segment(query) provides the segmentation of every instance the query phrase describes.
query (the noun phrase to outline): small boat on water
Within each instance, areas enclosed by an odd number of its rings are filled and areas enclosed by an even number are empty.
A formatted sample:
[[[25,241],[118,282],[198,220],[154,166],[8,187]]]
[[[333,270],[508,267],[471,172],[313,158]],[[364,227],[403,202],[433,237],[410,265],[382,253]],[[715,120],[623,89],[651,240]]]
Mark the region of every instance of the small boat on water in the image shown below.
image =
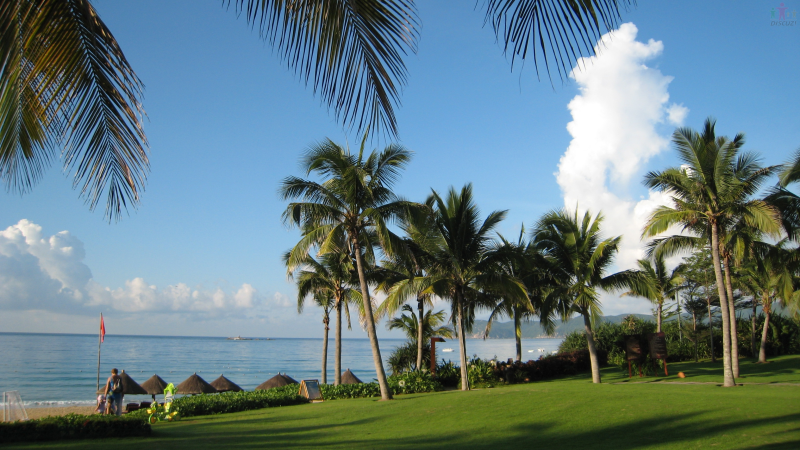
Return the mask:
[[[446,348],[441,350],[443,351],[441,352],[453,352],[453,349],[451,348]]]

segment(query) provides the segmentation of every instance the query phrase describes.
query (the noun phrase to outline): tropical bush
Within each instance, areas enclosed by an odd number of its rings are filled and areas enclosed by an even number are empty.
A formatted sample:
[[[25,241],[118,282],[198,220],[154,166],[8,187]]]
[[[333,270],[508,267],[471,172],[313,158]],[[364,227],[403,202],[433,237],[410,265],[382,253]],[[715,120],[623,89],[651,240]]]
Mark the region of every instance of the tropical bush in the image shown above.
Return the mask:
[[[51,416],[42,419],[7,423],[0,423],[0,443],[5,443],[25,441],[37,441],[118,437],[147,436],[151,434],[151,427],[143,418],[125,416],[119,417],[112,415],[89,415],[70,414],[62,416]]]
[[[608,353],[608,364],[619,366],[627,370],[627,362],[625,358],[625,336],[635,334],[644,336],[655,331],[655,323],[630,316],[621,323],[604,323],[598,326],[595,332],[596,347]],[[800,353],[800,327],[798,323],[774,313],[771,317],[766,351],[768,356]],[[675,319],[663,323],[662,327],[667,343],[668,363],[695,359],[695,345],[689,338],[692,331],[689,323],[683,323],[683,330]],[[750,318],[737,318],[737,331],[740,357],[755,357],[751,345],[751,334],[752,326]],[[559,347],[559,353],[570,352],[587,349],[586,339],[583,331],[576,331],[567,335]],[[708,324],[698,324],[698,334],[697,356],[700,360],[711,358]],[[716,322],[713,331],[710,335],[714,342],[715,357],[722,358],[722,336],[720,327]],[[762,329],[764,321],[763,315],[757,315],[756,320],[756,342],[760,343]],[[647,341],[642,339],[642,349],[647,353]],[[647,358],[643,366],[652,366]]]
[[[356,398],[379,397],[381,396],[380,388],[377,382],[373,382],[369,383],[364,383],[343,385],[333,386],[335,385],[326,384],[320,385],[320,389],[323,396],[324,400],[332,400]]]
[[[187,417],[244,411],[272,407],[286,406],[307,403],[307,399],[298,395],[298,385],[290,385],[266,390],[231,392],[215,394],[204,394],[177,398],[173,403],[173,408],[177,408],[182,417]],[[128,417],[147,417],[147,412],[144,408],[127,414]]]
[[[437,364],[435,379],[443,386],[448,387],[456,387],[460,382],[460,367],[451,361],[446,362],[442,360],[441,364]]]
[[[556,355],[542,356],[537,360],[531,360],[524,363],[519,361],[509,364],[500,361],[495,365],[494,372],[496,377],[510,383],[528,382],[573,375],[589,371],[591,366],[589,353],[587,349],[583,349],[570,352],[560,353]],[[608,354],[603,350],[598,348],[598,361],[601,366],[607,364]]]
[[[407,341],[406,343],[394,349],[390,355],[387,362],[393,374],[397,375],[402,373],[416,370],[417,346],[416,342],[412,341]],[[422,366],[425,368],[430,366],[430,357],[431,351],[429,342],[423,345],[423,351]]]
[[[417,371],[413,372],[407,372],[402,374],[389,377],[388,382],[394,394],[407,394],[429,392],[438,391],[442,389],[442,385],[436,380],[426,371],[421,372]]]

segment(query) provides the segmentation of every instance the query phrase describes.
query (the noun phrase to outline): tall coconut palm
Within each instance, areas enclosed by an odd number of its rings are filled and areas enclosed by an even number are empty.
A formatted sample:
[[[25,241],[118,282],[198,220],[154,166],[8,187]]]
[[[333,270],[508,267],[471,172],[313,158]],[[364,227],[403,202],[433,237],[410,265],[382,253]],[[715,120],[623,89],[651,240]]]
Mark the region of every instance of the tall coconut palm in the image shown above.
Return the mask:
[[[426,252],[426,240],[431,239],[431,228],[426,224],[420,225],[407,220],[402,226],[408,237],[403,241],[407,251],[398,253],[392,258],[383,262],[377,277],[381,278],[377,288],[385,293],[386,297],[377,310],[377,316],[387,315],[392,318],[398,309],[408,301],[413,299],[416,303],[418,311],[416,317],[426,317],[425,310],[425,305],[433,307],[432,294],[425,292],[429,285],[430,279],[427,275],[431,260],[430,256]],[[414,340],[417,345],[416,370],[422,370],[423,348],[426,340],[422,334],[424,329],[418,328],[418,335]],[[429,213],[424,215],[423,221],[428,222]]]
[[[612,265],[622,236],[602,239],[600,227],[604,218],[599,212],[594,218],[588,210],[580,219],[577,207],[574,214],[564,210],[551,211],[542,216],[532,233],[539,249],[554,260],[554,265],[562,272],[565,279],[551,292],[540,316],[544,323],[550,322],[555,312],[560,313],[563,321],[576,312],[582,316],[589,350],[593,383],[601,383],[593,326],[601,315],[600,290],[612,291],[626,288],[631,289],[634,284],[641,283],[641,275],[629,270],[607,275],[608,268]]]
[[[498,270],[505,272],[511,278],[521,281],[528,293],[528,299],[517,296],[501,296],[491,310],[484,333],[484,339],[488,338],[494,319],[501,317],[507,317],[513,320],[515,333],[516,360],[520,361],[522,357],[522,333],[521,326],[522,322],[532,319],[537,313],[547,293],[554,286],[555,278],[550,267],[550,261],[536,248],[535,244],[527,241],[525,235],[525,228],[523,224],[517,242],[511,242],[498,233],[500,242],[495,251],[500,257]]]
[[[346,254],[336,253],[323,254],[318,261],[310,256],[298,262],[289,263],[291,256],[291,251],[285,254],[283,259],[287,266],[287,270],[290,277],[296,276],[298,295],[298,313],[302,312],[304,304],[308,301],[309,297],[313,298],[314,302],[324,310],[325,335],[323,346],[323,383],[327,384],[326,371],[329,317],[331,310],[336,310],[335,351],[335,366],[334,385],[341,385],[342,321],[343,312],[350,330],[350,323],[349,304],[360,300],[360,294],[351,287],[357,283],[355,279],[352,261]]]
[[[679,226],[690,232],[701,226],[706,228],[710,246],[722,313],[724,386],[735,386],[732,364],[731,345],[731,317],[729,299],[726,290],[720,253],[725,239],[726,225],[736,220],[742,220],[751,227],[769,233],[776,232],[778,227],[778,215],[775,209],[762,200],[751,199],[772,171],[772,168],[761,168],[753,154],[738,152],[744,141],[744,135],[739,134],[732,139],[716,136],[714,119],[708,118],[701,133],[689,128],[680,128],[674,132],[672,141],[684,166],[648,173],[644,182],[647,187],[668,193],[672,196],[674,206],[660,206],[652,213],[643,230],[642,237],[650,237],[666,232],[671,226]]]
[[[390,145],[380,152],[373,151],[368,155],[364,154],[366,134],[357,154],[351,154],[349,150],[327,140],[312,146],[301,161],[307,175],[314,172],[324,179],[321,183],[291,176],[284,179],[280,188],[280,195],[286,200],[299,198],[303,201],[290,203],[283,214],[283,221],[292,226],[299,226],[306,233],[292,252],[298,258],[307,252],[310,247],[319,244],[319,254],[346,253],[355,260],[363,304],[365,327],[370,340],[377,377],[384,400],[393,398],[387,383],[375,329],[372,306],[366,274],[364,254],[372,251],[371,245],[366,245],[365,235],[372,233],[384,252],[392,255],[399,239],[389,229],[387,223],[418,205],[401,199],[392,192],[391,186],[410,159],[412,153],[398,145]]]
[[[481,222],[479,210],[473,199],[472,184],[468,184],[458,191],[451,187],[445,199],[434,190],[426,203],[433,209],[436,238],[428,241],[426,250],[431,257],[427,292],[449,301],[451,305],[451,318],[455,321],[460,347],[461,390],[469,390],[467,370],[466,335],[474,320],[475,309],[489,306],[490,299],[500,295],[528,299],[525,289],[520,281],[497,269],[501,257],[492,251],[492,239],[489,235],[505,216],[506,211],[493,211]]]
[[[638,285],[622,295],[631,295],[646,298],[656,305],[657,315],[657,332],[662,332],[663,308],[664,302],[674,297],[678,291],[682,289],[682,284],[684,280],[682,276],[684,265],[679,265],[671,271],[667,269],[664,257],[663,255],[657,255],[650,259],[641,259],[637,261],[639,267],[638,271],[643,277],[644,284]]]

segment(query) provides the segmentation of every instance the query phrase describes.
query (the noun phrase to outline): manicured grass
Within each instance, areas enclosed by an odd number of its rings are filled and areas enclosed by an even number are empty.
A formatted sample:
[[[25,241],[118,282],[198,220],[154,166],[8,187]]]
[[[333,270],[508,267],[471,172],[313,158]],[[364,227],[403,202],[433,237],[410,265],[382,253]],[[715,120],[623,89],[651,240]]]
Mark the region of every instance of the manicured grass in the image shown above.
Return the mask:
[[[740,378],[735,379],[737,383],[795,383],[800,384],[800,355],[787,355],[771,358],[764,364],[758,364],[749,359],[740,359]],[[722,358],[713,363],[708,360],[697,362],[668,363],[668,370],[669,376],[664,376],[663,369],[659,368],[654,375],[649,377],[639,378],[638,373],[634,373],[631,382],[643,381],[650,382],[707,382],[722,383]],[[621,382],[628,381],[627,368],[623,370],[612,368],[606,368],[603,382]],[[681,371],[685,373],[686,378],[678,378],[677,374]]]
[[[254,448],[377,448],[400,449],[435,448],[523,448],[674,449],[727,448],[800,449],[800,387],[781,385],[749,385],[733,388],[722,388],[711,384],[633,383],[611,384],[625,379],[617,368],[605,368],[603,385],[592,385],[587,375],[561,380],[462,392],[455,391],[399,396],[392,402],[381,402],[374,399],[343,400],[230,414],[185,419],[179,422],[155,425],[152,437],[107,440],[36,443],[8,448],[142,449],[147,448],[201,449]],[[798,380],[800,357],[785,357],[772,364],[755,366],[748,377],[754,382],[758,380]],[[680,369],[700,379],[708,375],[710,381],[721,381],[721,367],[714,376],[715,365],[683,363]],[[773,369],[780,369],[777,375],[763,374]]]

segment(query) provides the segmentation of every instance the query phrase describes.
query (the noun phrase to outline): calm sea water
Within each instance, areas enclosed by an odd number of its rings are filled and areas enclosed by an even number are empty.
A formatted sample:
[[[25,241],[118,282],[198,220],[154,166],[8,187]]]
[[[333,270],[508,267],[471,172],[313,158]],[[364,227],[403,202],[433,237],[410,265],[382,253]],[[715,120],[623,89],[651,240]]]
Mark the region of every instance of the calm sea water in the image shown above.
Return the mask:
[[[283,339],[234,341],[218,337],[172,337],[107,335],[102,345],[100,383],[104,383],[113,367],[125,370],[135,381],[142,383],[155,373],[176,385],[195,372],[209,383],[222,374],[246,390],[251,390],[280,371],[298,379],[320,379],[322,339]],[[25,406],[94,405],[96,396],[98,339],[97,335],[0,333],[0,391],[19,390]],[[349,368],[365,382],[376,378],[369,341],[365,339],[345,339],[342,343],[342,370]],[[514,341],[509,339],[471,340],[467,341],[467,354],[489,359],[496,357],[502,360],[515,356]],[[543,353],[555,351],[562,339],[523,339],[523,359],[536,359]],[[437,344],[437,359],[458,361],[458,341]],[[381,352],[385,362],[392,350],[405,342],[400,339],[380,339]],[[334,340],[329,340],[328,381],[332,383]],[[149,396],[125,396],[126,402],[146,400]],[[442,352],[450,347],[453,352]]]

